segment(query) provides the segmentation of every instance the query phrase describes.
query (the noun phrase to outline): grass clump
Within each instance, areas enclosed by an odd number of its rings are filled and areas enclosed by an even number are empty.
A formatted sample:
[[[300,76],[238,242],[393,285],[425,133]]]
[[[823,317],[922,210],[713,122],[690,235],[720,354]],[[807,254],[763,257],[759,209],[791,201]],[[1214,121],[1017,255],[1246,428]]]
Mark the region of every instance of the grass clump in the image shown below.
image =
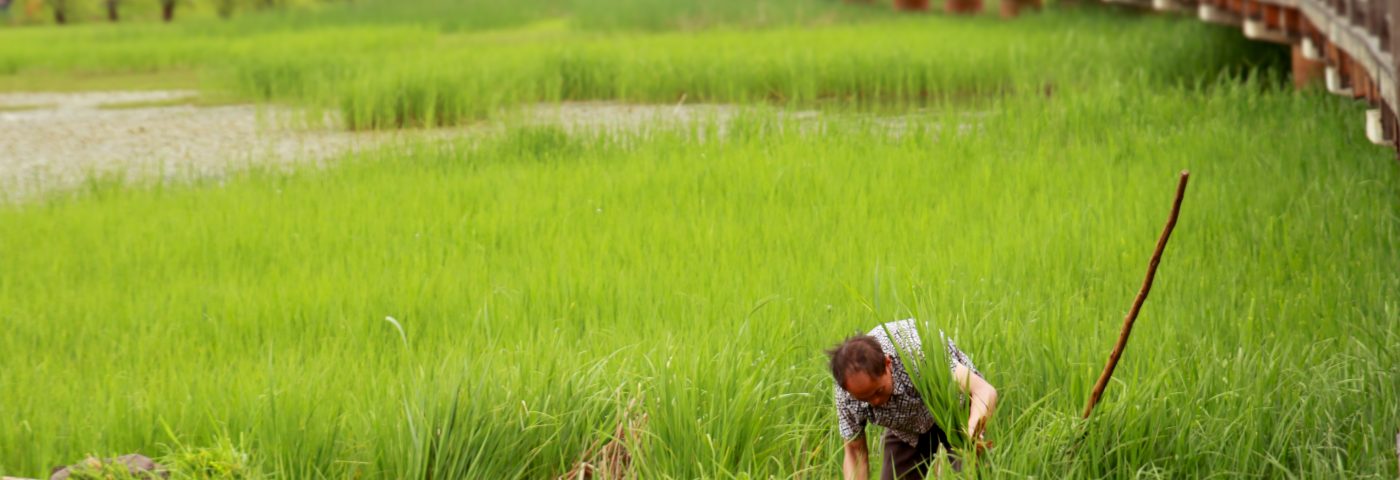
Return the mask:
[[[256,480],[266,478],[252,462],[252,458],[247,452],[246,448],[241,448],[227,437],[219,437],[213,446],[200,447],[178,444],[169,452],[160,458],[160,462],[169,472],[169,479],[176,480]]]
[[[164,455],[152,460],[138,459],[132,455],[102,459],[91,457],[69,467],[69,478],[76,480],[154,480],[158,479],[189,480],[254,480],[267,478],[252,462],[250,455],[246,451],[224,436],[219,436],[213,446],[194,446],[178,443]]]

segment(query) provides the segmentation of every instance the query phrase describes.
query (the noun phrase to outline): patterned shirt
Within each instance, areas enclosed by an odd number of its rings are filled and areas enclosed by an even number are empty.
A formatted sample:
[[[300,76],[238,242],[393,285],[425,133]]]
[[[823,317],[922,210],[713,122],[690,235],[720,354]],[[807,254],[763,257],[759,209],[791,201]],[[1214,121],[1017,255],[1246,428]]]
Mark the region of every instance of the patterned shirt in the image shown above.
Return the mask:
[[[914,318],[887,323],[870,331],[867,335],[874,337],[891,361],[890,367],[894,392],[885,404],[877,407],[854,398],[839,384],[835,385],[835,401],[840,432],[844,440],[850,441],[862,436],[867,422],[885,427],[898,438],[912,446],[917,446],[919,437],[935,425],[934,419],[916,389],[900,357],[900,352],[919,358],[923,357],[921,341],[915,328]],[[940,331],[938,336],[945,342],[950,371],[954,371],[961,364],[980,377],[980,373],[965,354],[957,348],[953,341]],[[914,374],[918,375],[917,366],[913,366]]]

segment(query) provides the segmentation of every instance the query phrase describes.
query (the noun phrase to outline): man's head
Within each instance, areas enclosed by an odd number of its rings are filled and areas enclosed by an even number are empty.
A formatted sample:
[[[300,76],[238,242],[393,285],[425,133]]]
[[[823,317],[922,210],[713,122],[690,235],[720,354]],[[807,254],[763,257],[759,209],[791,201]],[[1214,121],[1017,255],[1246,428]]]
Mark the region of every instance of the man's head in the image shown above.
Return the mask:
[[[838,385],[858,400],[877,406],[883,405],[893,395],[893,380],[890,372],[891,360],[884,352],[875,338],[867,335],[858,335],[849,338],[826,352],[830,358],[830,367],[834,378]]]

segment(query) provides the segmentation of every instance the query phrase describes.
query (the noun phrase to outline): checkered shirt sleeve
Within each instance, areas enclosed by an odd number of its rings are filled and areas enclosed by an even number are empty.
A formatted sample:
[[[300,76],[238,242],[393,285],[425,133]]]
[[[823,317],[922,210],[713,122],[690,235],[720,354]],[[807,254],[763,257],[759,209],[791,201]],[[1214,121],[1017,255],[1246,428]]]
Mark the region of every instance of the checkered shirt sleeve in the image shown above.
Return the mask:
[[[869,420],[866,414],[866,404],[856,400],[843,389],[838,384],[835,388],[835,401],[838,418],[839,431],[844,440],[849,441],[862,437],[865,432],[865,428]]]

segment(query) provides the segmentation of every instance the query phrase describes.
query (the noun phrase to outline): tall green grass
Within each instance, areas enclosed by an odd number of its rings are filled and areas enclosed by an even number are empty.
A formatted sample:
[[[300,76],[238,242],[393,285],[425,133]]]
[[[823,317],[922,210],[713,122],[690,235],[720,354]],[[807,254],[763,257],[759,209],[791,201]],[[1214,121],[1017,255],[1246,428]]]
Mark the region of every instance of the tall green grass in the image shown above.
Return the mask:
[[[584,14],[498,29],[450,31],[425,23],[395,23],[393,15],[376,25],[328,14],[325,20],[300,27],[287,17],[228,25],[144,26],[2,32],[10,41],[0,42],[0,65],[17,76],[46,72],[199,72],[203,86],[254,100],[288,102],[337,112],[347,128],[356,130],[459,125],[488,118],[522,104],[579,100],[680,103],[697,102],[767,103],[790,106],[897,110],[972,101],[1014,92],[1051,92],[1110,84],[1143,76],[1163,86],[1208,83],[1219,77],[1280,64],[1283,50],[1248,43],[1231,30],[1167,18],[1137,18],[1109,11],[1042,14],[1014,22],[929,16],[889,18],[845,13],[837,17],[849,21],[753,29],[727,24],[698,30],[646,29],[640,20],[632,29],[593,29]],[[748,10],[723,1],[712,8]],[[1140,45],[1154,45],[1154,54],[1143,56]],[[424,8],[448,4],[409,3]]]
[[[444,143],[408,143],[350,157],[334,168],[254,172],[187,185],[92,182],[83,190],[0,209],[0,392],[0,473],[35,476],[82,457],[140,451],[187,459],[192,451],[247,456],[248,478],[544,478],[567,471],[588,447],[608,438],[633,401],[647,417],[639,436],[627,438],[639,478],[831,477],[838,474],[840,447],[820,348],[883,321],[914,316],[952,334],[1003,394],[990,434],[999,446],[979,468],[996,477],[1207,477],[1395,478],[1390,437],[1400,420],[1397,303],[1397,165],[1359,134],[1360,106],[1319,94],[1285,91],[1274,74],[1281,51],[1248,44],[1227,28],[1102,12],[1050,13],[1011,23],[932,17],[903,18],[817,1],[701,2],[535,0],[510,6],[497,2],[368,2],[322,11],[241,17],[235,21],[0,31],[0,71],[10,76],[197,73],[206,88],[335,111],[354,130],[459,125],[532,103],[577,100],[746,104],[737,118],[624,133],[574,133],[505,116],[505,132]],[[1104,402],[1087,425],[1076,419],[1135,288],[1182,167],[1196,176],[1155,291]],[[787,114],[786,107],[823,108],[816,120]],[[893,119],[882,115],[926,108],[934,113]]]
[[[439,44],[432,52],[395,52],[393,59],[360,56],[348,62],[323,61],[304,63],[295,52],[252,56],[234,66],[242,81],[232,88],[268,94],[266,98],[309,98],[312,104],[335,105],[349,129],[368,129],[452,125],[484,118],[518,104],[579,100],[614,100],[632,102],[727,102],[870,109],[903,109],[982,100],[1014,91],[1035,92],[1109,84],[1142,75],[1164,85],[1199,83],[1278,61],[1278,52],[1243,42],[1224,31],[1183,22],[1155,20],[1127,23],[1113,14],[1081,18],[1061,17],[1011,25],[941,19],[923,19],[868,25],[691,33],[577,34],[558,24],[543,24],[528,30],[460,36]],[[1133,45],[1160,42],[1164,53],[1143,59]]]
[[[886,119],[849,115],[802,119],[757,109],[721,125],[653,128],[633,135],[569,134],[551,127],[517,126],[488,139],[397,146],[352,157],[336,168],[242,174],[197,184],[133,188],[97,183],[83,192],[0,209],[0,392],[0,473],[34,475],[86,455],[160,450],[162,444],[217,445],[237,437],[262,472],[285,478],[541,478],[567,471],[589,445],[610,435],[628,401],[639,397],[648,422],[631,446],[638,478],[836,477],[841,452],[821,348],[880,322],[914,315],[951,334],[1002,394],[989,434],[997,445],[980,470],[996,477],[1207,477],[1394,478],[1393,431],[1400,422],[1400,324],[1397,320],[1400,166],[1351,127],[1361,108],[1340,98],[1280,90],[1270,81],[1167,88],[1150,79],[1132,79],[1085,91],[1007,96],[973,111],[957,108],[892,129]],[[1075,421],[1134,291],[1182,167],[1195,177],[1177,231],[1118,373],[1090,425]],[[1081,428],[1089,432],[1075,455],[1065,453]]]

